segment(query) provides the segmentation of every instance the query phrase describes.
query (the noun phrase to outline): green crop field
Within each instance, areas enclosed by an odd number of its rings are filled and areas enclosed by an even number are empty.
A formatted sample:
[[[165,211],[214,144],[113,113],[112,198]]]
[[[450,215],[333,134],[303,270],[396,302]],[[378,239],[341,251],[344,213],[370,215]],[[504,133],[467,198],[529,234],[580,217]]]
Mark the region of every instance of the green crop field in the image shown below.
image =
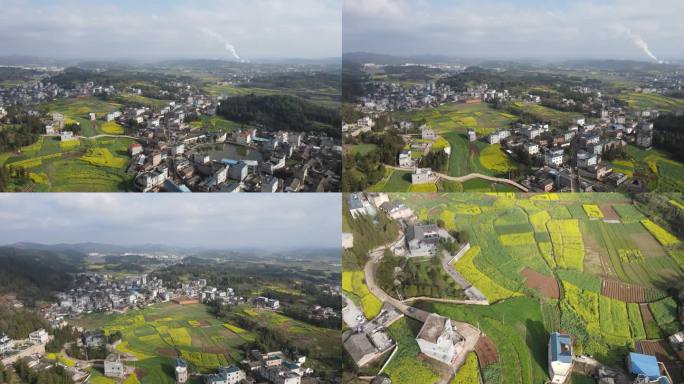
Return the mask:
[[[522,102],[514,102],[513,107],[515,114],[525,114],[533,116],[536,119],[542,121],[547,121],[554,125],[568,125],[574,122],[578,118],[582,117],[581,114],[569,112],[565,112],[546,107],[538,104]]]
[[[421,325],[415,321],[407,318],[402,318],[391,325],[388,329],[391,336],[399,345],[399,349],[394,357],[383,372],[388,375],[393,383],[405,384],[422,383],[430,384],[438,382],[439,378],[438,374],[429,365],[422,361],[415,359],[420,350],[415,338]]]
[[[472,248],[454,264],[455,269],[484,294],[492,304],[488,306],[459,305],[421,302],[418,307],[479,326],[497,345],[503,377],[510,378],[511,382],[543,382],[546,378],[546,348],[549,333],[560,330],[571,333],[575,341],[576,354],[587,353],[608,364],[621,364],[627,352],[634,349],[636,340],[676,332],[676,306],[664,291],[666,287],[677,286],[684,278],[684,271],[675,259],[680,239],[645,220],[644,214],[637,210],[626,195],[615,193],[589,194],[521,194],[512,193],[460,194],[431,193],[418,196],[396,193],[389,196],[392,200],[405,202],[423,221],[442,221],[446,229],[466,232]],[[646,322],[642,319],[639,303],[630,301],[622,290],[608,290],[617,281],[633,287],[650,309],[656,321]],[[528,282],[521,274],[526,269],[532,269],[546,286],[554,281],[559,285],[560,297],[548,297],[542,292],[527,286]],[[612,207],[620,217],[617,223],[600,220]]]
[[[467,129],[474,129],[479,139],[499,129],[507,128],[516,120],[516,116],[494,109],[485,103],[475,104],[469,104],[449,103],[432,109],[408,112],[396,112],[392,115],[394,119],[417,121],[424,121],[442,136],[438,148],[442,148],[448,143],[451,148],[448,173],[451,176],[461,176],[475,172],[493,176],[507,175],[507,172],[517,167],[510,157],[504,153],[499,145],[490,145],[481,140],[469,142],[466,136]]]
[[[626,102],[629,106],[631,108],[639,110],[653,109],[664,110],[666,111],[678,108],[684,108],[684,100],[670,97],[658,94],[629,93],[618,96],[618,99]]]
[[[110,192],[130,190],[132,177],[126,173],[126,167],[130,160],[128,153],[128,147],[134,140],[126,138],[113,138],[83,139],[71,142],[67,147],[58,138],[50,137],[41,137],[35,144],[23,148],[20,152],[4,157],[4,161],[0,165],[10,168],[23,168],[30,172],[31,179],[34,185],[33,191],[40,192]]]
[[[254,340],[254,335],[244,330],[239,331],[226,327],[223,321],[214,317],[209,311],[209,307],[201,304],[183,305],[167,303],[152,306],[142,310],[133,310],[123,314],[92,314],[73,321],[75,325],[90,329],[103,329],[106,333],[117,331],[122,332],[122,341],[117,347],[117,351],[138,358],[133,364],[144,373],[141,378],[142,383],[173,383],[175,379],[167,373],[177,357],[183,357],[200,372],[210,372],[223,365],[239,363],[244,356],[243,346]]]
[[[667,153],[654,149],[646,150],[630,145],[624,149],[630,159],[628,163],[618,163],[618,171],[628,164],[627,170],[649,181],[648,185],[650,190],[671,191],[680,191],[684,190],[684,164],[671,159]]]
[[[367,319],[371,319],[378,315],[382,307],[382,302],[373,295],[370,292],[364,281],[364,275],[363,271],[344,271],[342,274],[342,288],[352,300],[358,301],[362,308]]]

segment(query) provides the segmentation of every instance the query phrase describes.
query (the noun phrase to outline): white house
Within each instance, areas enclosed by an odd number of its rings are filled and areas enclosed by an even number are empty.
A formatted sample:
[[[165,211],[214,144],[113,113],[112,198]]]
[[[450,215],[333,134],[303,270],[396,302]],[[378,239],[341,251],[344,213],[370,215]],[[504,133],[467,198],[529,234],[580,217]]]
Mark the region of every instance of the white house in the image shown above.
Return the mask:
[[[353,193],[349,195],[348,204],[351,216],[355,218],[362,215],[366,215],[367,211],[365,206],[361,198],[361,195],[357,193]]]
[[[182,384],[182,383],[186,383],[188,379],[188,374],[187,363],[183,360],[179,358],[179,359],[176,360],[176,365],[175,370],[176,382]]]
[[[34,344],[46,344],[49,340],[49,336],[47,332],[43,329],[38,330],[30,333],[29,336],[29,341],[33,343]]]
[[[424,140],[435,140],[437,137],[436,133],[431,129],[425,125],[424,125],[422,126],[421,127],[421,138]]]
[[[113,377],[122,378],[125,376],[125,368],[123,363],[120,358],[120,355],[112,353],[112,354],[108,355],[104,362],[104,372],[105,376],[109,377]]]
[[[0,354],[8,352],[12,347],[12,339],[4,333],[0,333]]]
[[[597,165],[597,155],[583,151],[581,151],[577,153],[577,164],[579,167],[586,168]]]
[[[545,153],[545,164],[549,166],[559,166],[563,164],[564,153],[563,149],[551,149]]]
[[[398,161],[399,167],[406,168],[410,168],[414,167],[414,162],[412,158],[412,154],[410,150],[404,150],[399,154]]]
[[[430,357],[446,364],[451,365],[454,360],[463,350],[463,344],[462,337],[455,332],[450,319],[433,313],[431,313],[427,318],[420,331],[416,339],[419,345],[421,352]]]
[[[539,153],[540,152],[540,148],[538,144],[537,143],[529,142],[525,144],[524,147],[526,151],[529,155],[535,155]]]
[[[432,176],[432,172],[430,168],[418,168],[412,173],[411,178],[412,185],[413,184],[423,184],[431,182]]]
[[[548,367],[552,383],[556,383],[561,384],[566,382],[572,371],[573,359],[571,337],[566,334],[562,334],[555,332],[550,335],[548,353],[548,358],[549,362]]]

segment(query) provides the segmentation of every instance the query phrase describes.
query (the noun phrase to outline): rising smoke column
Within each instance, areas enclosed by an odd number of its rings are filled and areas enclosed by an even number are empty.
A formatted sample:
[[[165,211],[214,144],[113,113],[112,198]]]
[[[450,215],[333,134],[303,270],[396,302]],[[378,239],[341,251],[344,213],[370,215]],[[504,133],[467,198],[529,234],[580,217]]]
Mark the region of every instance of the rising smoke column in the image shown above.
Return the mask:
[[[214,41],[221,43],[228,52],[230,52],[233,57],[240,62],[244,62],[244,60],[238,55],[236,50],[234,46],[226,39],[222,35],[217,32],[210,29],[206,27],[199,29],[202,33]]]
[[[638,35],[632,32],[630,29],[623,26],[619,26],[618,29],[621,33],[628,37],[640,50],[653,60],[657,62],[662,64],[664,61],[660,60],[653,54],[645,40]]]

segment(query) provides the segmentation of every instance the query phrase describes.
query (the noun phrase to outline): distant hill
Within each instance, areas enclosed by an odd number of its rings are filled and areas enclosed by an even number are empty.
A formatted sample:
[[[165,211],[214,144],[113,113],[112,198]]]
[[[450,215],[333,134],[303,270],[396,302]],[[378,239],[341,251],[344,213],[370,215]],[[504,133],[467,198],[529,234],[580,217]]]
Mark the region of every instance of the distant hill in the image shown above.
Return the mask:
[[[57,250],[25,249],[14,247],[0,247],[0,289],[0,293],[14,293],[21,300],[29,305],[33,305],[38,301],[51,298],[54,292],[64,290],[71,286],[73,274],[81,270],[81,265],[85,255],[79,252],[71,250]]]
[[[682,66],[678,64],[661,64],[650,61],[618,60],[568,60],[557,64],[565,67],[600,70],[629,71],[667,70],[668,69],[682,68]]]

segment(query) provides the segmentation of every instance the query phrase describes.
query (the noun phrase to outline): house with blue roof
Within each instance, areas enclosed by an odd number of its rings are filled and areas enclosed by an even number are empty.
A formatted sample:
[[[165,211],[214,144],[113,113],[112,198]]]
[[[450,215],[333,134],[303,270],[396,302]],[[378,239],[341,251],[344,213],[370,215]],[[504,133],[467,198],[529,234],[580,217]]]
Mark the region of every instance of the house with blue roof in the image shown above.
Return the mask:
[[[551,382],[559,384],[566,383],[571,375],[573,363],[572,342],[570,335],[555,332],[550,335],[548,353],[549,365],[548,363],[549,375],[551,378]]]
[[[637,378],[646,379],[642,382],[662,384],[670,384],[673,382],[663,364],[658,362],[655,356],[642,354],[633,352],[630,352],[627,361],[628,370],[632,374],[637,376]]]

